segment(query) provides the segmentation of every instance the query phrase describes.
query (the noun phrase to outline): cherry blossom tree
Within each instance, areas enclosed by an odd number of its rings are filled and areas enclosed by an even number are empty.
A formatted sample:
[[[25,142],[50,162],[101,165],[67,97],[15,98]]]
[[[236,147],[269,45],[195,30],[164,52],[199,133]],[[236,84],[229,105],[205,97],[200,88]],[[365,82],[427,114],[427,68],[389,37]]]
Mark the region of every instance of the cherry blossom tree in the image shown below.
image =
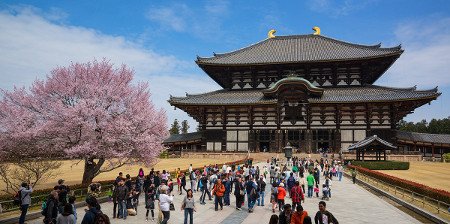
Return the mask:
[[[100,173],[110,171],[129,163],[140,162],[152,164],[163,149],[162,141],[168,135],[165,111],[157,109],[150,100],[149,88],[147,83],[133,83],[134,72],[124,65],[119,68],[114,68],[112,63],[104,59],[100,62],[95,60],[87,63],[73,63],[67,67],[58,67],[51,71],[46,80],[36,80],[28,90],[24,88],[15,88],[11,91],[1,90],[4,99],[0,103],[0,160],[15,161],[25,158],[67,158],[84,160],[83,184],[88,184]]]

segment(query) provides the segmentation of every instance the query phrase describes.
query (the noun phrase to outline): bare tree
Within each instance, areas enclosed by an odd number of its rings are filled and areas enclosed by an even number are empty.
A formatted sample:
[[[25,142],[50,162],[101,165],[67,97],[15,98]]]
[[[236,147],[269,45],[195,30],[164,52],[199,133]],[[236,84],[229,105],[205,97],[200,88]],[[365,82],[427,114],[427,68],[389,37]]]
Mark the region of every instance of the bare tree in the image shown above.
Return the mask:
[[[44,160],[31,160],[18,163],[4,163],[0,164],[0,178],[5,184],[5,188],[1,191],[11,194],[15,194],[20,186],[23,182],[29,183],[33,188],[46,181],[47,180],[55,177],[59,174],[57,170],[61,165],[62,163],[58,161]]]

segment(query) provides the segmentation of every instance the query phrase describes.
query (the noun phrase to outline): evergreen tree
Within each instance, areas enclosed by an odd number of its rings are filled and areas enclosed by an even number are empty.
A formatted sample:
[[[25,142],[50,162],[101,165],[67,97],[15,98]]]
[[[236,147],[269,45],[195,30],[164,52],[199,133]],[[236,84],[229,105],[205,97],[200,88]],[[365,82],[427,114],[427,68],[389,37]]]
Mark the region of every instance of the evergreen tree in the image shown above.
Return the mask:
[[[180,134],[180,128],[181,128],[179,123],[177,119],[175,119],[169,131],[169,132],[171,135],[176,134]]]
[[[188,133],[188,131],[190,127],[188,124],[187,120],[183,120],[181,126],[181,133],[184,134]]]

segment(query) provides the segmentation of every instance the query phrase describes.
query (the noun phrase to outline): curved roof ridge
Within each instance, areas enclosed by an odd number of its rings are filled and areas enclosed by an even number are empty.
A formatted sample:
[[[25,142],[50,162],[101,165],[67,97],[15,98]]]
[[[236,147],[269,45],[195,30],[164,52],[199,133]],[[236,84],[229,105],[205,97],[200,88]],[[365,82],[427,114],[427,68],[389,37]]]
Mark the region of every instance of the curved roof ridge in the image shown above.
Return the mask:
[[[224,92],[228,91],[225,89],[217,89],[219,90],[214,90],[214,91],[198,93],[194,94],[190,94],[186,93],[186,96],[182,97],[184,96],[177,96],[179,97],[175,96],[171,97],[171,99],[175,99],[175,98],[179,99],[183,99],[187,97],[195,97],[202,96],[208,94]]]
[[[368,85],[366,86],[371,86],[377,88],[381,88],[391,90],[395,90],[393,91],[399,90],[403,90],[403,91],[407,90],[412,91],[416,91],[417,87],[416,85],[411,87],[394,87],[379,85]]]
[[[398,45],[393,47],[385,48],[381,48],[381,43],[376,44],[374,45],[370,45],[358,44],[345,41],[339,39],[333,38],[327,36],[321,35],[312,35],[311,33],[311,36],[317,37],[321,37],[329,40],[332,41],[350,46],[353,46],[361,48],[373,48],[383,50],[400,50],[401,48],[401,44]]]
[[[227,52],[219,53],[213,52],[213,56],[209,57],[203,57],[197,56],[197,59],[210,59],[219,57],[223,56],[230,55],[240,52],[244,50],[252,48],[265,42],[268,40],[272,39],[274,38],[269,38],[262,40],[258,42],[254,43],[244,47],[239,48],[239,49]]]

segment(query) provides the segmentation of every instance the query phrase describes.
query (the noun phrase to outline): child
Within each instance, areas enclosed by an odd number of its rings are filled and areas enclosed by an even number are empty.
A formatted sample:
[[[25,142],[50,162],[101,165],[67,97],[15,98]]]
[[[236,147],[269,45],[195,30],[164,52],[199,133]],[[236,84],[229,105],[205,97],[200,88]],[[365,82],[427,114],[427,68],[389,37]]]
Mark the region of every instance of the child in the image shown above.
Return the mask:
[[[322,192],[323,194],[322,200],[328,200],[328,196],[329,192],[328,192],[329,190],[327,186],[325,185],[327,184],[323,184]]]
[[[128,194],[126,198],[126,208],[129,216],[135,216],[137,213],[135,209],[134,200],[134,189],[132,189]]]
[[[319,197],[319,187],[317,183],[314,188],[314,192],[316,193],[316,197]]]
[[[155,203],[154,205],[155,197],[155,193],[156,195],[155,189],[153,183],[148,189],[148,190],[146,193],[146,199],[147,197],[146,204],[146,210],[147,208],[146,217],[146,221],[148,221],[149,210],[150,212],[151,210],[152,220],[153,222],[154,220],[154,215]]]
[[[73,205],[72,206],[73,212],[73,214],[75,218],[76,221],[77,219],[77,214],[76,210],[77,211],[75,206],[75,202],[76,198],[75,196],[70,196],[68,200],[69,200],[69,204]]]

